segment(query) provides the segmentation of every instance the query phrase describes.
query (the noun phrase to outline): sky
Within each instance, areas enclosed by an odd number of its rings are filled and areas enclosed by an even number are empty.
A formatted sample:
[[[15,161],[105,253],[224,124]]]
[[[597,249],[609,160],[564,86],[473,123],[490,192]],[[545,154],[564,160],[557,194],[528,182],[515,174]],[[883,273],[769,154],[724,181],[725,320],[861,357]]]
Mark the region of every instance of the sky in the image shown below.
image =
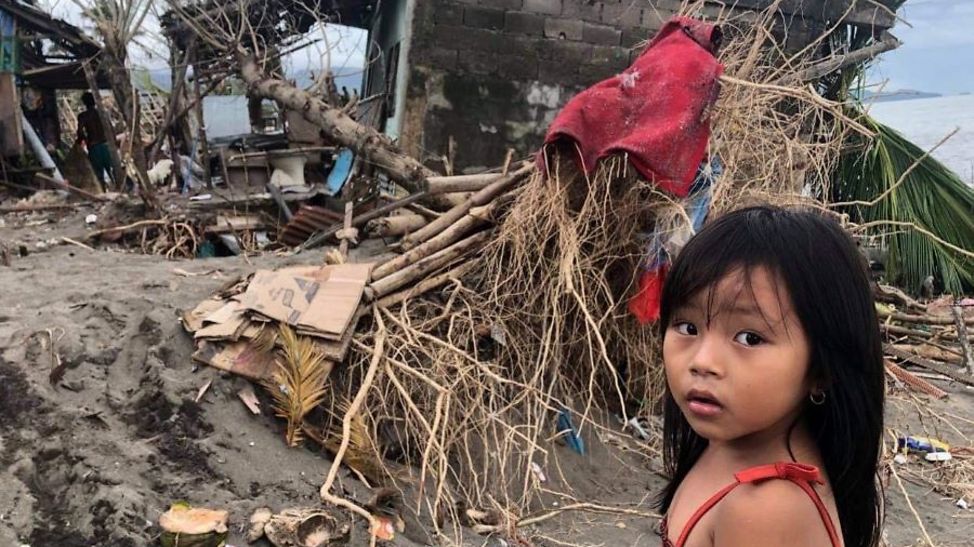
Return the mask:
[[[974,93],[974,0],[908,0],[897,13],[904,21],[898,22],[891,32],[904,43],[901,47],[883,55],[870,75],[870,83],[879,83],[886,80],[885,90],[910,89],[943,94]]]
[[[367,41],[367,34],[364,30],[337,25],[312,28],[305,37],[309,45],[305,48],[287,55],[283,60],[284,70],[290,74],[298,71],[309,70],[317,72],[324,65],[330,63],[334,70],[341,72],[354,71],[364,66]],[[136,65],[152,70],[165,69],[168,65],[168,49],[160,37],[158,20],[154,13],[147,17],[143,25],[148,38],[140,40],[139,47],[130,49],[130,55]],[[94,31],[81,14],[82,10],[79,4],[88,5],[91,0],[40,0],[40,4],[49,8],[54,16],[81,27],[90,35],[94,35]],[[154,3],[161,10],[166,10],[166,2],[159,0]]]

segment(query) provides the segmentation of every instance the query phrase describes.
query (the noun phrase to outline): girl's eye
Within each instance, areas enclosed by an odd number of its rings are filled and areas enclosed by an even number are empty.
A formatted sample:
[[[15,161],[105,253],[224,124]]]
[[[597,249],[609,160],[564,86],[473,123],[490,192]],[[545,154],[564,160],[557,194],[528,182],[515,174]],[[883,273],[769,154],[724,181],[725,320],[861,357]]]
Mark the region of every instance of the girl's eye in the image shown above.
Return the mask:
[[[680,334],[693,336],[697,335],[697,331],[696,327],[692,323],[686,322],[678,322],[673,325],[673,328]]]
[[[745,332],[747,331],[739,333],[735,338],[735,341],[745,346],[751,347],[759,345],[764,343],[764,339],[759,335],[752,332]]]

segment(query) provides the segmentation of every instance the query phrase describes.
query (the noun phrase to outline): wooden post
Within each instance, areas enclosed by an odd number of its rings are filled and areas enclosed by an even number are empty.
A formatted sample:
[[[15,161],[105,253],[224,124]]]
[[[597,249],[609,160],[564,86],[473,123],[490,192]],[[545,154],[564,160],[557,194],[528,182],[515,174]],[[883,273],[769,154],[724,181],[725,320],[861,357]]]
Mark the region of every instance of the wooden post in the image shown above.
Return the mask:
[[[966,374],[974,376],[974,357],[968,337],[961,307],[955,304],[951,307],[957,331],[957,336],[960,342],[963,353],[965,370]]]
[[[183,92],[189,62],[198,42],[193,39],[180,59],[175,42],[170,43],[171,52],[170,61],[176,68],[172,71],[170,100],[163,122],[158,130],[164,132],[169,132],[173,119],[179,110],[181,97]],[[150,163],[155,163],[164,138],[157,135],[150,151]],[[174,160],[178,151],[171,150]]]
[[[354,207],[353,201],[349,200],[345,204],[343,228],[343,236],[340,242],[340,252],[343,258],[347,260],[349,248],[349,241],[351,237],[350,233],[352,228],[353,209]]]
[[[194,52],[193,73],[194,93],[196,102],[195,107],[196,113],[198,120],[198,133],[200,156],[201,159],[200,163],[203,168],[204,173],[203,178],[207,188],[213,189],[210,173],[209,151],[205,128],[205,122],[203,114],[203,99],[201,95],[200,80],[200,72],[195,53]]]
[[[122,163],[120,154],[115,140],[116,138],[114,127],[109,116],[104,107],[100,93],[100,89],[95,74],[90,65],[91,59],[81,63],[90,89],[94,98],[97,113],[102,123],[106,138],[106,143],[109,150],[114,174],[113,181],[116,190],[122,190],[126,176],[126,172]]]

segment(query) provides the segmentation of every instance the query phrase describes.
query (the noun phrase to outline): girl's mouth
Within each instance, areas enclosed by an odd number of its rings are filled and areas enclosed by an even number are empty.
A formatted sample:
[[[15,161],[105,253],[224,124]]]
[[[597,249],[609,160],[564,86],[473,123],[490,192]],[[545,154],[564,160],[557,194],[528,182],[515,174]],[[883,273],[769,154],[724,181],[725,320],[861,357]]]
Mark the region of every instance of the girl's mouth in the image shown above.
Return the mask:
[[[723,411],[723,407],[713,394],[709,392],[700,390],[691,390],[686,396],[688,410],[696,416],[701,417],[713,417],[718,415]]]

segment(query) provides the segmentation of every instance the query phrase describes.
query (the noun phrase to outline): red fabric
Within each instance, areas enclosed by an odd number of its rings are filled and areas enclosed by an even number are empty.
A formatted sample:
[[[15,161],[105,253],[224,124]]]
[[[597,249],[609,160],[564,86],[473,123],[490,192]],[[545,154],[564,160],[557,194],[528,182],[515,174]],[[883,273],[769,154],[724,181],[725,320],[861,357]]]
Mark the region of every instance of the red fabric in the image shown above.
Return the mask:
[[[735,482],[728,485],[716,493],[694,512],[674,545],[669,539],[666,516],[661,523],[661,532],[663,536],[663,547],[683,547],[693,529],[703,516],[740,484],[755,483],[773,479],[789,480],[798,486],[809,496],[816,507],[829,536],[831,544],[835,547],[840,547],[842,543],[829,513],[822,499],[814,489],[811,484],[822,484],[819,470],[813,466],[791,462],[781,462],[747,469],[735,475]]]
[[[708,110],[718,93],[718,79],[723,69],[714,56],[721,35],[718,27],[688,18],[677,17],[666,23],[632,65],[622,73],[592,86],[569,101],[549,128],[544,145],[566,140],[578,144],[584,171],[591,172],[599,159],[613,153],[628,152],[631,163],[644,178],[655,181],[662,189],[680,197],[686,196],[705,151],[710,132]]]
[[[654,270],[643,271],[639,280],[639,290],[630,300],[628,304],[629,311],[636,317],[640,324],[644,325],[658,320],[660,316],[660,308],[663,285],[668,268],[666,264]]]

